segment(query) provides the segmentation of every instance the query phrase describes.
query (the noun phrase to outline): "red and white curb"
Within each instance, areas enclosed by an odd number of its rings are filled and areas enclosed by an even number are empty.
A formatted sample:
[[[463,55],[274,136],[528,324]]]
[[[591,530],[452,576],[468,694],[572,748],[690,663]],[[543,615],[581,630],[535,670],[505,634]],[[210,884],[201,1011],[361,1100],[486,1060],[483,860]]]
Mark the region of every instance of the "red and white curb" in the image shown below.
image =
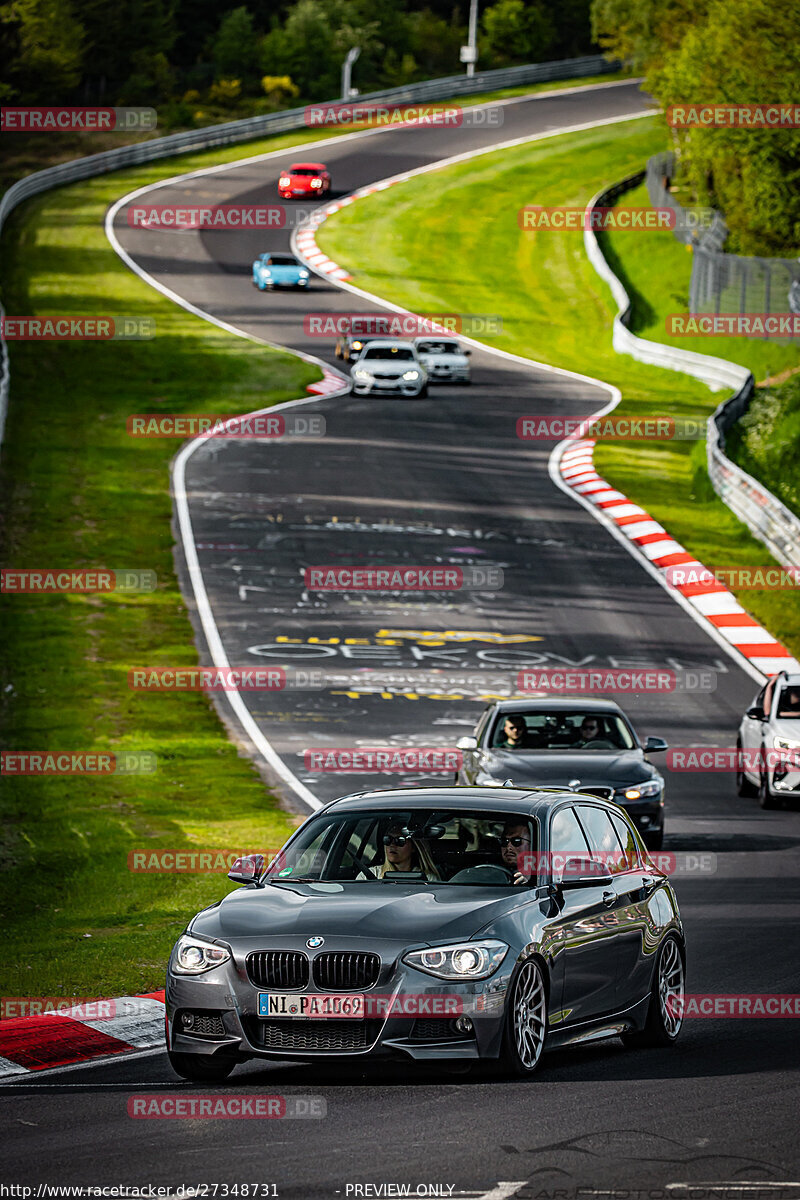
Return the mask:
[[[357,199],[385,189],[402,180],[398,178],[367,186],[345,197],[317,209],[295,235],[294,246],[298,256],[310,267],[320,274],[339,280],[352,280],[351,274],[321,251],[316,241],[316,231],[326,219],[351,204]]]
[[[0,1019],[0,1079],[15,1078],[53,1068],[114,1056],[164,1045],[164,991],[149,994],[81,1004],[54,1013]]]
[[[597,473],[593,461],[594,440],[582,439],[568,443],[560,457],[558,468],[562,479],[573,492],[602,512],[624,534],[633,548],[667,580],[667,568],[680,565],[696,577],[707,569],[642,508],[613,487]],[[680,593],[697,615],[707,622],[736,651],[747,659],[758,671],[768,676],[783,670],[798,671],[800,665],[787,648],[746,612],[729,590],[721,582],[712,588],[703,583],[688,583],[680,585],[669,583],[669,588]]]

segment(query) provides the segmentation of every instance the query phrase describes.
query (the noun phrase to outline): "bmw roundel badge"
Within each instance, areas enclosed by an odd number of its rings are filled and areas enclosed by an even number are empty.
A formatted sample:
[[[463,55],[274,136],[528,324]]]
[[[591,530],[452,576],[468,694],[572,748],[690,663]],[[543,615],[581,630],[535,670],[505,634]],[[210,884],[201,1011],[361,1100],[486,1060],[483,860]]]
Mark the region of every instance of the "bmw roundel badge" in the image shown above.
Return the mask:
[[[306,943],[308,948],[313,949],[320,947],[324,944],[324,938],[319,936],[315,936],[308,939]]]

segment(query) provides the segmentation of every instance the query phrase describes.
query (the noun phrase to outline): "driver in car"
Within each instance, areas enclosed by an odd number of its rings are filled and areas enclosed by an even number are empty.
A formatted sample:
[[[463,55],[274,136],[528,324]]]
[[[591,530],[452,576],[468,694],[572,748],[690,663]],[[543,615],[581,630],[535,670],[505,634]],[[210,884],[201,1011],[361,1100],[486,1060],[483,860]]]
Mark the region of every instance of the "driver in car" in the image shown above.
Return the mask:
[[[519,856],[529,854],[531,847],[529,827],[523,823],[509,822],[504,826],[500,841],[502,863],[513,873],[513,883],[517,885],[528,884],[529,875],[523,874],[519,869]]]
[[[496,743],[497,748],[507,749],[530,748],[532,743],[528,733],[526,721],[523,717],[511,714],[506,718],[503,727],[502,735]]]
[[[602,736],[598,718],[590,715],[584,718],[580,727],[580,734],[578,742],[576,743],[577,747],[582,747],[598,739]]]

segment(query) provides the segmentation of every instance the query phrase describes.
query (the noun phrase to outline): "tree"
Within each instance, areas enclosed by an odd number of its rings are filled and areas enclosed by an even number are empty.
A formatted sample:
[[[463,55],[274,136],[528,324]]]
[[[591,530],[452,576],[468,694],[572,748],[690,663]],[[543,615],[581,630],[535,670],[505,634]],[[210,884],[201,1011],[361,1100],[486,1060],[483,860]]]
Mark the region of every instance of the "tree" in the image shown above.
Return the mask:
[[[485,10],[482,21],[483,39],[480,48],[491,57],[492,65],[500,66],[545,60],[554,38],[554,29],[551,19],[540,0],[498,0],[495,4]]]
[[[71,11],[69,0],[16,0],[0,7],[0,64],[4,81],[3,90],[5,100],[19,95],[25,102],[52,101],[70,92],[79,81],[83,49],[83,30]]]
[[[691,26],[703,17],[710,0],[593,0],[591,8],[592,37],[609,55],[629,63],[637,71],[648,71],[662,64],[667,53],[680,46],[683,37]]]
[[[649,71],[648,85],[664,107],[680,104],[771,104],[800,95],[800,68],[796,48],[800,40],[800,9],[790,0],[738,0],[733,8],[723,0],[712,0],[703,18],[686,31],[678,47],[665,54],[662,65]],[[720,207],[732,235],[726,248],[745,254],[796,255],[800,246],[800,130],[712,126],[677,131],[681,168],[698,201]]]
[[[256,33],[252,16],[246,7],[242,6],[235,9],[225,15],[221,20],[217,34],[213,42],[212,55],[215,79],[236,77],[251,85],[255,83],[259,73],[259,59]]]

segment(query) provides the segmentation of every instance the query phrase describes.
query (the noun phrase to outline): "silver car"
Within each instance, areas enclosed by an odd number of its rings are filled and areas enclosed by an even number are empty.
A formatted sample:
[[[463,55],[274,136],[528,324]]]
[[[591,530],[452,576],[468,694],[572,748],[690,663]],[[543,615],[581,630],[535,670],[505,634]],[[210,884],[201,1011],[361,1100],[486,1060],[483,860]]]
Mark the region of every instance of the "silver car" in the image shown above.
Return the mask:
[[[455,339],[431,337],[415,337],[414,342],[421,361],[425,365],[430,382],[454,382],[467,384],[471,383],[470,364],[467,357],[472,353],[469,349],[464,350]]]
[[[352,390],[354,394],[366,394],[396,392],[409,397],[423,397],[427,396],[428,375],[413,343],[397,339],[371,340],[351,369]]]
[[[800,674],[783,671],[766,683],[746,712],[740,724],[737,740],[739,759],[737,774],[737,791],[740,796],[758,796],[761,807],[767,809],[779,808],[784,798],[800,796]]]

